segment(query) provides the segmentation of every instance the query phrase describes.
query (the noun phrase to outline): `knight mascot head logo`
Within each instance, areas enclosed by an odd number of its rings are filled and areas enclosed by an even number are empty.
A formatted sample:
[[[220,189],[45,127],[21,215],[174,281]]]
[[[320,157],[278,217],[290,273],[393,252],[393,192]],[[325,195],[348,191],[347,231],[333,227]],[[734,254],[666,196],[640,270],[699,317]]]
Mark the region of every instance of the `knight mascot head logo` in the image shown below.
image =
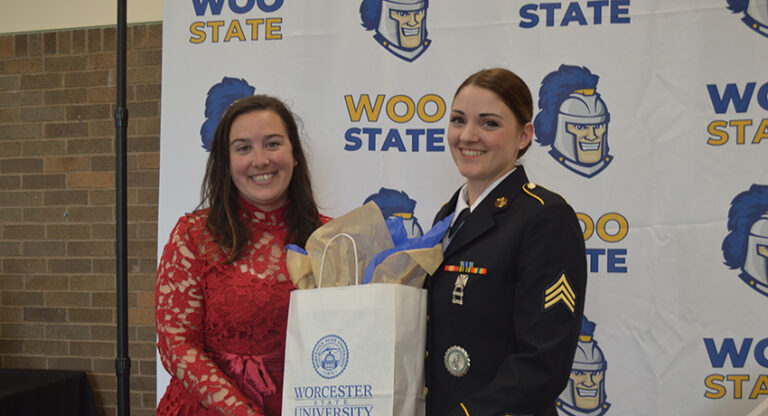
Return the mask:
[[[363,0],[360,6],[360,12],[363,27],[367,30],[375,30],[374,39],[392,54],[406,61],[411,62],[418,58],[428,47],[431,43],[427,36],[427,16],[428,0]]]
[[[748,190],[739,194],[733,199],[728,215],[728,221],[727,225],[729,232],[722,244],[722,249],[726,265],[732,269],[741,269],[740,278],[751,287],[764,295],[768,296],[768,185],[753,184]]]
[[[728,5],[728,9],[735,13],[743,13],[742,21],[750,28],[764,36],[768,37],[768,0],[727,0]]]
[[[391,222],[395,221],[402,224],[402,229],[408,239],[417,238],[423,236],[423,231],[416,218],[413,214],[415,209],[416,201],[412,199],[403,191],[399,191],[381,187],[378,193],[370,195],[364,202],[364,204],[373,201],[377,204],[387,222]]]
[[[596,324],[583,317],[581,331],[568,384],[557,400],[556,405],[562,413],[572,416],[597,416],[605,414],[610,407],[610,403],[606,402],[605,381],[605,375],[607,364],[602,351],[593,336]]]
[[[608,140],[608,125],[610,117],[605,103],[596,89],[599,77],[591,73],[587,68],[567,65],[561,65],[558,70],[550,73],[543,79],[539,94],[538,106],[541,110],[534,120],[535,133],[537,137],[536,141],[543,146],[551,146],[550,155],[565,167],[578,174],[589,178],[597,174],[607,167],[613,158],[609,153]]]
[[[213,138],[217,125],[229,106],[237,100],[246,97],[254,95],[255,91],[254,87],[250,86],[246,80],[228,77],[224,77],[222,81],[212,86],[208,92],[205,104],[205,112],[206,120],[203,124],[200,130],[202,146],[206,151],[210,152]]]

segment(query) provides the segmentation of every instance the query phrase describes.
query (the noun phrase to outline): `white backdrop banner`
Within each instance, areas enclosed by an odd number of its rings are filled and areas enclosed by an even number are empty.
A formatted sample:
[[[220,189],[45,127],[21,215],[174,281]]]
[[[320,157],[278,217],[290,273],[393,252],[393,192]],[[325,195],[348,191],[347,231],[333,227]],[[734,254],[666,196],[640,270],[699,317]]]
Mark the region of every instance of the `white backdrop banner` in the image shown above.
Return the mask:
[[[206,99],[211,88],[239,88],[284,99],[303,121],[303,139],[322,213],[336,217],[374,198],[413,213],[415,231],[429,229],[436,211],[463,182],[451,160],[445,139],[454,90],[465,77],[480,69],[503,65],[524,78],[534,95],[536,140],[522,161],[532,180],[560,193],[576,208],[584,230],[590,277],[581,342],[584,351],[558,404],[562,415],[747,415],[768,397],[768,101],[768,0],[682,0],[674,1],[584,0],[561,2],[422,0],[196,0],[164,2],[161,156],[158,251],[178,217],[196,207],[209,143],[205,134]],[[169,377],[158,361],[158,399],[164,391]]]

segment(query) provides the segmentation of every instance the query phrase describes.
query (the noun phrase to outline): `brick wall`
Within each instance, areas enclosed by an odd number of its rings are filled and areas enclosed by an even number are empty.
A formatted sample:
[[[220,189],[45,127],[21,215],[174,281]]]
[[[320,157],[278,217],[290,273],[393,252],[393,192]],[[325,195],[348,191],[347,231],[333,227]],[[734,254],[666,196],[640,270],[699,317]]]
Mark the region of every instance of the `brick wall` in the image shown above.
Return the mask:
[[[95,393],[101,415],[116,415],[116,334],[114,177],[116,29],[112,28],[91,28],[62,31],[0,35],[0,368],[76,369],[87,372]],[[129,348],[132,361],[131,392],[131,415],[154,415],[155,391],[154,296],[159,149],[161,58],[161,24],[130,25],[127,38],[128,162]]]

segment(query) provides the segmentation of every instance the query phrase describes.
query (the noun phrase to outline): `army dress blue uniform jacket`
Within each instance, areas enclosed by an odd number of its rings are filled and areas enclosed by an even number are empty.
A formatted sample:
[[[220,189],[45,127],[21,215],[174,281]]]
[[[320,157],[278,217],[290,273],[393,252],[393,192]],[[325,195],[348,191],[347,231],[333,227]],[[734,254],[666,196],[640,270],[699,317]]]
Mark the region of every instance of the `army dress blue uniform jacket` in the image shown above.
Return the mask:
[[[427,416],[488,416],[517,415],[556,416],[555,401],[567,384],[581,325],[587,278],[585,247],[581,228],[573,210],[561,196],[528,182],[523,167],[519,167],[493,189],[466,219],[445,250],[443,262],[433,276],[427,276],[428,306],[426,377]],[[454,212],[459,191],[436,215],[435,223]],[[457,278],[466,274],[464,289],[457,292]],[[465,353],[468,367],[462,361]],[[448,360],[445,353],[453,350]]]

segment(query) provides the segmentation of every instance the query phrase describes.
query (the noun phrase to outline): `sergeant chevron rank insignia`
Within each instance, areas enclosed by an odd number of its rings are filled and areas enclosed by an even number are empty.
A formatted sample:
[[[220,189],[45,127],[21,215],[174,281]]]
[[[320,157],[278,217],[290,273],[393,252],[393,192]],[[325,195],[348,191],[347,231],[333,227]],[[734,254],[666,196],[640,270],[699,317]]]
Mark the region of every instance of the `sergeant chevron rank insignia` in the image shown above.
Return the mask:
[[[562,271],[560,277],[544,291],[543,300],[543,310],[546,311],[555,307],[557,304],[561,303],[569,310],[571,314],[574,314],[576,305],[575,294],[564,273]]]

